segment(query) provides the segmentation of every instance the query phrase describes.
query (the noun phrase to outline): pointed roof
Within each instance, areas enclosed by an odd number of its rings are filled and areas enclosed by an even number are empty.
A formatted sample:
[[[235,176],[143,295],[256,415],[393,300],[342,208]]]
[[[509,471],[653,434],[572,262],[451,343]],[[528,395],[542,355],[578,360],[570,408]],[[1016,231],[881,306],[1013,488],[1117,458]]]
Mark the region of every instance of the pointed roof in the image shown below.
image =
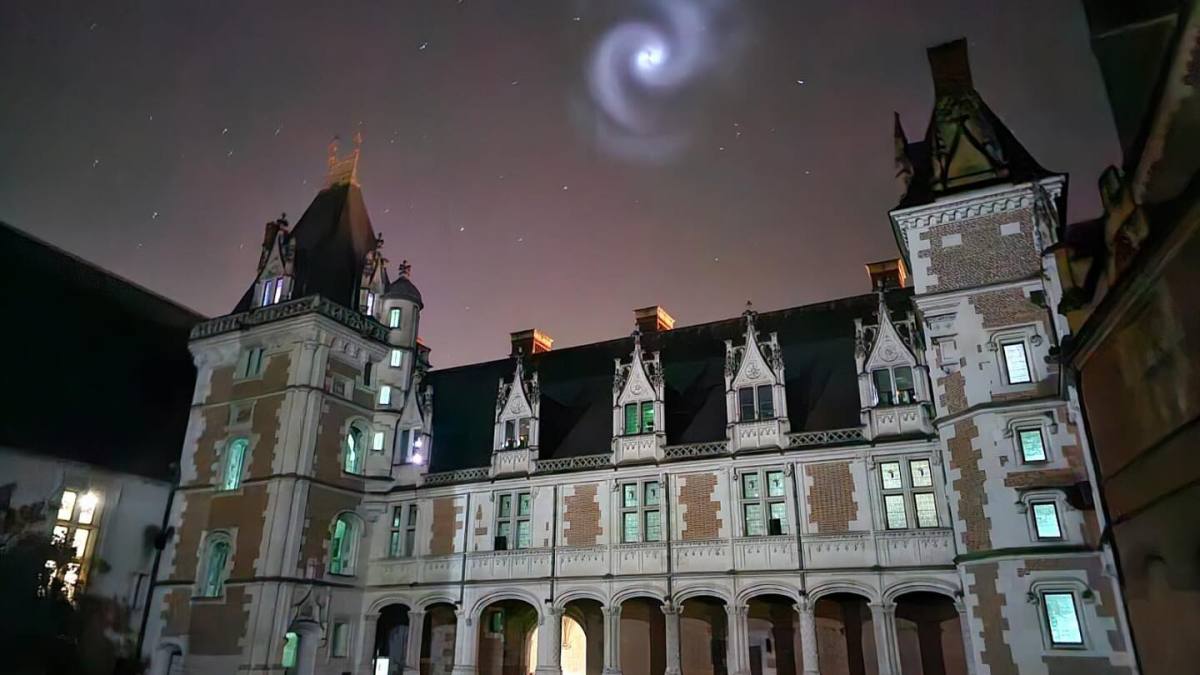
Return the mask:
[[[414,302],[419,308],[423,309],[423,303],[420,291],[411,280],[411,265],[405,259],[398,267],[397,277],[388,284],[384,297],[408,300]]]
[[[895,125],[897,171],[905,190],[898,206],[902,208],[931,202],[943,195],[998,183],[1018,183],[1054,175],[1039,164],[1009,130],[1000,118],[988,107],[974,87],[969,64],[966,39],[960,39],[928,49],[928,56],[935,89],[935,104],[924,140],[908,143],[897,118]]]

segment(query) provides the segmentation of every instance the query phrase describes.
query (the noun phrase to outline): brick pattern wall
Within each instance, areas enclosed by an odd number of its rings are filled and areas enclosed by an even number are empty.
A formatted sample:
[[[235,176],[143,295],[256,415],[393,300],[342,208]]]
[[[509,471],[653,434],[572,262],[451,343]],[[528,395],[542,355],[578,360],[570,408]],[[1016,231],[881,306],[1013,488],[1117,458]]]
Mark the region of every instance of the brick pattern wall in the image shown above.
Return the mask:
[[[290,353],[283,352],[266,356],[263,374],[259,377],[236,381],[234,379],[235,366],[226,366],[214,368],[211,375],[209,391],[204,403],[220,403],[257,396],[282,390],[286,387],[290,368]]]
[[[930,242],[930,248],[918,252],[918,258],[929,258],[930,272],[937,277],[937,282],[921,292],[932,293],[986,285],[1001,281],[1026,278],[1041,272],[1041,260],[1033,240],[1031,210],[1027,208],[1008,212],[983,216],[967,221],[959,221],[933,226],[919,236]],[[1001,235],[1000,226],[1013,222],[1020,222],[1020,234]],[[943,247],[942,236],[961,233],[961,245]]]
[[[965,387],[965,378],[961,370],[949,374],[945,377],[937,378],[937,383],[944,393],[939,395],[939,402],[946,415],[952,415],[967,409],[967,399]],[[965,367],[965,359],[963,359],[959,367]]]
[[[805,472],[812,484],[807,497],[809,517],[809,522],[818,533],[844,532],[850,530],[850,523],[858,518],[858,504],[855,498],[854,482],[851,474],[849,462],[830,462],[805,465]]]
[[[464,507],[458,504],[455,497],[443,497],[432,500],[432,524],[429,548],[430,555],[445,555],[454,553],[456,540],[464,525],[460,518]]]
[[[683,508],[682,517],[681,539],[686,541],[715,539],[719,537],[722,524],[720,513],[721,503],[714,497],[718,478],[716,473],[697,473],[683,476],[679,479],[679,502]]]
[[[369,413],[349,405],[327,394],[322,407],[322,416],[318,428],[313,460],[313,473],[319,480],[351,489],[363,489],[363,480],[342,471],[344,442],[349,420],[353,417],[368,417]],[[365,438],[365,443],[370,444],[370,438]]]
[[[990,529],[991,523],[985,512],[988,497],[985,488],[986,472],[979,467],[983,452],[975,448],[973,442],[978,436],[978,429],[973,420],[961,420],[954,424],[954,437],[947,441],[950,457],[950,468],[959,472],[959,477],[951,482],[958,500],[958,517],[963,521],[962,542],[968,552],[991,550]]]
[[[303,573],[309,564],[315,565],[318,576],[324,574],[328,564],[328,547],[331,530],[335,517],[340,513],[355,510],[361,502],[360,498],[354,494],[310,483],[305,524],[301,538],[300,558],[297,562],[299,571]],[[363,525],[358,558],[360,567],[364,568],[368,557],[367,553],[365,524]]]
[[[1039,307],[1032,302],[1019,287],[981,293],[968,298],[968,302],[973,306],[981,318],[983,328],[990,329],[1033,323],[1041,323],[1048,333],[1051,329],[1046,309]]]
[[[1006,597],[997,589],[998,563],[972,565],[970,572],[974,577],[974,583],[969,586],[969,591],[975,598],[978,604],[973,609],[974,617],[982,622],[982,633],[972,633],[972,641],[982,636],[982,647],[980,651],[980,659],[988,668],[991,675],[1020,675],[1005,636],[1010,627],[1004,612]]]
[[[578,547],[594,546],[598,543],[603,533],[597,483],[574,485],[573,495],[564,498],[563,519],[565,542],[567,546]]]

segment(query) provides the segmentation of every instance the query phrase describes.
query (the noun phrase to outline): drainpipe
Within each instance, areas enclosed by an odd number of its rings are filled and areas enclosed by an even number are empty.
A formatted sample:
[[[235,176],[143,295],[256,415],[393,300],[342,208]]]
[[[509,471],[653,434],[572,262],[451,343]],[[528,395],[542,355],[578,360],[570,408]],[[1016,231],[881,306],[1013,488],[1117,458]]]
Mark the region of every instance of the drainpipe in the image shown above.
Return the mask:
[[[165,508],[161,519],[160,530],[154,541],[154,545],[156,550],[151,572],[138,633],[135,657],[140,659],[143,651],[145,634],[147,629],[151,606],[154,598],[155,589],[158,584],[158,576],[163,551],[168,541],[173,535],[173,528],[169,527],[170,516],[179,482],[179,466],[178,462],[172,462],[170,466],[171,484]]]

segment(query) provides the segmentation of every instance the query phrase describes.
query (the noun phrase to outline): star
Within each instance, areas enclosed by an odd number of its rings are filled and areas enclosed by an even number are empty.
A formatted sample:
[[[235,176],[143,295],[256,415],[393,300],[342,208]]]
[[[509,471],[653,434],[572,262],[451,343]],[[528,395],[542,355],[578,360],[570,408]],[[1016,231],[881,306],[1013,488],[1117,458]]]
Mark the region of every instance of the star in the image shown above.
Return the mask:
[[[419,51],[423,51],[428,47],[429,43],[428,41],[425,41],[421,42],[418,48]]]
[[[97,23],[92,23],[89,27],[89,31],[93,31],[97,28],[99,24]]]
[[[97,158],[93,160],[92,164],[92,168],[97,168],[100,163],[100,159]]]
[[[458,230],[460,232],[464,232],[465,230],[465,226],[460,226]]]
[[[152,113],[151,112],[148,116],[148,121],[153,121],[154,119],[154,117]]]
[[[227,153],[227,157],[232,157],[233,153],[234,155],[234,150],[230,149]]]
[[[581,21],[581,17],[579,16],[575,16],[571,19],[575,22],[579,22]]]
[[[565,191],[569,189],[569,186],[565,185],[563,185],[562,188],[563,191]]]
[[[226,135],[227,134],[229,130],[228,127],[224,127],[226,128],[223,128],[221,133],[222,135]]]
[[[157,219],[159,215],[159,213],[158,211],[154,211],[152,214],[152,219]]]
[[[799,79],[795,82],[799,85],[803,85],[805,84],[805,80],[801,79]]]
[[[713,260],[715,262],[720,262],[720,258],[718,257],[714,257]]]
[[[524,237],[518,237],[516,241],[518,242],[516,243],[523,243],[524,241]]]
[[[519,80],[512,80],[510,84],[510,86],[515,86],[519,84]]]
[[[281,127],[276,127],[273,135],[278,136],[281,132]]]
[[[723,151],[725,150],[725,146],[719,146],[719,151]]]

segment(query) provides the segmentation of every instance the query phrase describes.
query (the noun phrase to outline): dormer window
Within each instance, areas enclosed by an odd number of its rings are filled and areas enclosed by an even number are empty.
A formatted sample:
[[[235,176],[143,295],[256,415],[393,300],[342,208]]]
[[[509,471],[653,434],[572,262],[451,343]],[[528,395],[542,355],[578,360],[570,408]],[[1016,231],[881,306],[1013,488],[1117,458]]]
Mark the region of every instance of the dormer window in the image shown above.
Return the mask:
[[[743,387],[738,389],[739,421],[745,422],[771,419],[775,417],[772,385],[759,385],[755,387]]]
[[[639,403],[629,403],[624,406],[624,421],[623,430],[625,435],[633,435],[645,433],[653,433],[655,428],[654,401],[646,401]]]
[[[376,294],[372,291],[366,291],[364,305],[364,313],[370,316],[373,316],[375,312]]]
[[[504,449],[515,449],[528,447],[529,443],[531,423],[531,419],[527,417],[506,420],[504,430]]]
[[[872,371],[872,380],[877,398],[877,404],[881,406],[908,405],[916,402],[916,394],[912,366],[900,366],[893,368],[880,368]]]
[[[267,306],[278,303],[282,300],[283,296],[285,281],[285,277],[272,277],[263,281],[262,285],[261,306]]]
[[[394,329],[400,327],[401,321],[402,313],[400,308],[393,308],[389,310],[388,317],[388,327]]]

